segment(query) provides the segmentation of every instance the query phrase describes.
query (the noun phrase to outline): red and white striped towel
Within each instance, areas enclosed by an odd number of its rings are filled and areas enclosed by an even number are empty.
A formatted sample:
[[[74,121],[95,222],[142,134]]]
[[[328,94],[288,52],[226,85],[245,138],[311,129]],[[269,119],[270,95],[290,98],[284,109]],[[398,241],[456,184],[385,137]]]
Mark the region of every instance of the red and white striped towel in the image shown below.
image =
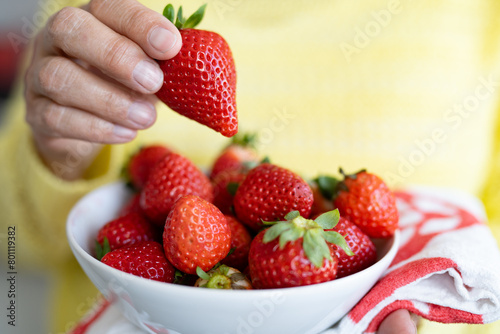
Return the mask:
[[[478,200],[460,192],[441,189],[415,188],[408,191],[397,193],[398,205],[400,212],[401,242],[400,248],[392,264],[382,278],[354,308],[336,325],[321,334],[341,334],[374,333],[382,321],[388,314],[397,309],[407,309],[429,320],[445,323],[467,323],[478,324],[489,323],[500,319],[500,253],[496,242],[485,223],[486,219],[482,205]],[[76,327],[72,334],[117,333],[141,334],[143,331],[135,327],[126,320],[112,304],[103,302]]]
[[[422,188],[410,191],[397,193],[402,239],[400,248],[392,264],[383,277],[334,329],[328,330],[323,334],[358,333],[374,333],[382,321],[388,314],[397,309],[407,309],[429,320],[445,323],[467,323],[478,324],[489,323],[500,319],[500,255],[496,242],[485,224],[486,219],[482,205],[479,201],[466,195],[452,191]]]

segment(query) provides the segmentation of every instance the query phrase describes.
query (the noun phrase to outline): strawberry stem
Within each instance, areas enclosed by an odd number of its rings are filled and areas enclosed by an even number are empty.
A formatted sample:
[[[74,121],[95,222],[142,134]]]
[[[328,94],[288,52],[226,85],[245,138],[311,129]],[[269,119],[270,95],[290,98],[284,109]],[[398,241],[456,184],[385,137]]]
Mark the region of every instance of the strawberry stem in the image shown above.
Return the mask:
[[[343,236],[336,232],[332,231],[325,231],[325,229],[332,229],[339,221],[339,214],[338,209],[323,214],[314,220],[304,218],[296,211],[292,211],[285,216],[286,221],[281,221],[277,222],[264,233],[263,242],[267,243],[279,237],[279,246],[282,250],[288,242],[293,242],[302,237],[302,246],[307,258],[318,268],[322,266],[324,259],[331,261],[332,257],[327,242],[335,244],[342,248],[350,256],[352,253]]]
[[[163,12],[163,16],[164,16],[170,21],[173,23],[174,22],[175,14],[175,10],[172,4],[168,4],[164,9]]]
[[[208,281],[206,285],[207,288],[216,289],[231,289],[231,286],[232,282],[230,278],[224,275],[220,274],[214,274]]]
[[[320,175],[312,181],[316,183],[317,184],[322,196],[326,199],[328,200],[332,200],[335,195],[340,181],[336,178],[331,176],[325,175]]]
[[[238,145],[238,146],[255,148],[255,145],[257,141],[257,133],[246,133],[242,134],[238,133],[236,135],[232,137],[231,142],[231,144]]]
[[[172,4],[168,4],[163,11],[163,15],[170,21],[179,29],[184,29],[193,28],[197,26],[202,20],[204,16],[207,4],[202,5],[198,10],[186,19],[183,16],[183,11],[181,5],[178,10],[177,15],[175,15],[175,10]]]

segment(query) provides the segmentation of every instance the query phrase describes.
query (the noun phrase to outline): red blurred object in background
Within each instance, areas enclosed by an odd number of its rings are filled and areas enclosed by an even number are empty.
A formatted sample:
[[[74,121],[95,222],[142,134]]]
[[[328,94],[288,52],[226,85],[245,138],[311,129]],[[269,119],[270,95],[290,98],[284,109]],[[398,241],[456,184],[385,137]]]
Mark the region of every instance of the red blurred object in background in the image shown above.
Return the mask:
[[[14,46],[8,36],[9,33],[17,33],[18,29],[8,29],[7,27],[3,27],[0,31],[0,97],[3,98],[7,97],[15,80],[22,56],[24,47],[19,45]]]

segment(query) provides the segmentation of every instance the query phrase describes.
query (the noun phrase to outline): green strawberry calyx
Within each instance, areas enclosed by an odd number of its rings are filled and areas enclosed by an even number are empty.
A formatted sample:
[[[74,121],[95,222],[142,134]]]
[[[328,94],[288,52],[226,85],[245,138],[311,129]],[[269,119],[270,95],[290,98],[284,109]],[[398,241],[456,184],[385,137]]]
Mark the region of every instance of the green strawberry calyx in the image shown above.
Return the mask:
[[[104,237],[103,243],[102,244],[100,243],[96,240],[95,245],[96,257],[100,262],[104,255],[105,255],[111,251],[109,241],[107,237]]]
[[[207,272],[204,271],[199,267],[196,268],[196,272],[200,279],[196,282],[199,287],[214,289],[233,289],[231,290],[247,289],[251,288],[250,283],[246,276],[239,271],[231,267],[225,265],[221,265],[215,267]]]
[[[244,147],[255,148],[257,141],[257,133],[251,132],[245,133],[241,133],[239,132],[231,138],[231,141],[229,145],[236,145]]]
[[[303,237],[302,244],[306,257],[318,268],[322,266],[325,259],[329,261],[333,260],[328,243],[334,244],[343,249],[346,254],[350,256],[354,255],[347,243],[344,236],[335,231],[326,231],[334,228],[337,224],[340,217],[338,209],[336,209],[322,214],[313,220],[302,217],[298,211],[291,211],[284,217],[286,221],[270,222],[265,222],[266,225],[273,224],[270,228],[266,230],[262,242],[267,243],[279,238],[278,242],[280,249],[283,249],[288,242],[293,242]]]
[[[329,175],[320,175],[314,179],[312,181],[318,185],[319,190],[324,198],[328,200],[333,200],[337,197],[340,192],[349,190],[344,181],[349,178],[350,179],[356,179],[358,174],[366,171],[366,169],[362,169],[357,172],[350,174],[346,174],[340,166],[339,173],[343,176],[343,180],[339,180],[339,179]]]
[[[193,28],[197,26],[202,20],[205,14],[206,4],[202,5],[197,11],[187,18],[187,19],[183,17],[183,11],[181,5],[178,10],[177,15],[175,15],[175,10],[172,4],[168,4],[163,11],[163,15],[170,21],[179,29],[184,29]]]

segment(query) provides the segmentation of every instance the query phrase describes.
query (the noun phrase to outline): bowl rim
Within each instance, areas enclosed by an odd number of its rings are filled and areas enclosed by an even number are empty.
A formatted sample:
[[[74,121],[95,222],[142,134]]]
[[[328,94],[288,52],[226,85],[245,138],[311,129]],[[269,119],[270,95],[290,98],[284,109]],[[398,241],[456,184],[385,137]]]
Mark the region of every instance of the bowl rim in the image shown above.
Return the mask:
[[[109,188],[114,187],[123,186],[124,182],[118,181],[97,188],[83,196],[73,207],[68,216],[66,223],[66,232],[68,242],[72,251],[79,262],[77,254],[83,259],[101,270],[113,273],[113,276],[120,275],[120,279],[125,279],[134,284],[145,285],[151,285],[152,288],[158,289],[186,294],[194,293],[201,298],[200,294],[204,294],[208,297],[214,295],[237,296],[246,296],[259,297],[279,294],[284,295],[299,293],[306,294],[312,293],[316,290],[320,290],[332,288],[347,281],[357,277],[366,275],[368,270],[373,270],[383,265],[383,263],[389,262],[388,267],[394,258],[399,248],[401,236],[400,230],[398,228],[392,237],[382,240],[389,243],[387,252],[372,265],[358,272],[345,277],[334,279],[330,281],[303,286],[265,289],[237,290],[209,289],[201,289],[190,286],[157,281],[144,278],[118,270],[103,263],[84,250],[76,240],[72,233],[70,222],[74,220],[76,208],[90,197],[94,196],[97,191],[105,191]],[[376,279],[378,281],[382,276]]]

